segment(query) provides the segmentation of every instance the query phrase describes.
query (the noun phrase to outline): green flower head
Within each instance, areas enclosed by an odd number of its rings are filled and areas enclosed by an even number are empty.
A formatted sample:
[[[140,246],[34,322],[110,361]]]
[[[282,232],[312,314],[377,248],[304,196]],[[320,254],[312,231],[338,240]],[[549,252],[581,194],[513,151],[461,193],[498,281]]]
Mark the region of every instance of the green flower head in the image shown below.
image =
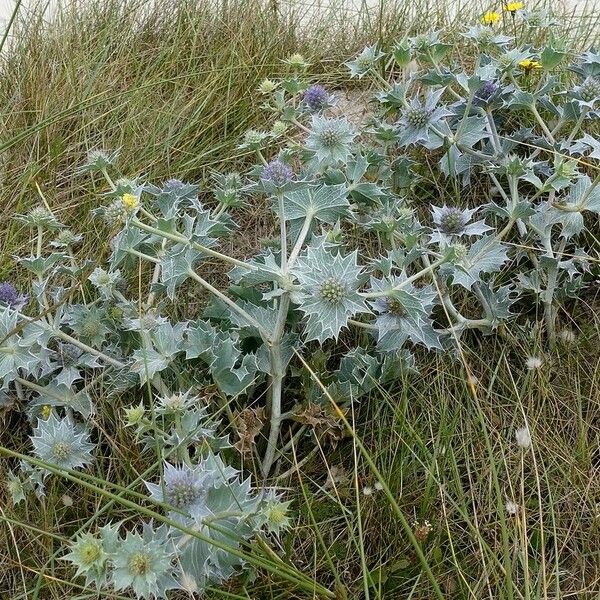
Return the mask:
[[[169,531],[163,526],[154,531],[152,524],[145,524],[142,535],[136,533],[128,532],[125,539],[121,540],[112,560],[113,565],[112,580],[114,588],[118,591],[131,587],[137,598],[166,598],[166,591],[179,587],[174,577],[174,569],[172,565],[172,554],[174,550],[167,536]]]
[[[91,453],[95,445],[89,441],[89,434],[82,427],[75,424],[67,417],[60,419],[53,413],[46,419],[38,419],[37,427],[33,429],[35,434],[31,437],[35,455],[44,461],[65,469],[73,469],[89,465],[93,460]]]
[[[344,118],[329,119],[316,115],[312,119],[312,126],[305,146],[310,150],[314,152],[316,161],[321,165],[328,166],[346,162],[350,152],[350,146],[356,136],[356,133],[348,121]]]

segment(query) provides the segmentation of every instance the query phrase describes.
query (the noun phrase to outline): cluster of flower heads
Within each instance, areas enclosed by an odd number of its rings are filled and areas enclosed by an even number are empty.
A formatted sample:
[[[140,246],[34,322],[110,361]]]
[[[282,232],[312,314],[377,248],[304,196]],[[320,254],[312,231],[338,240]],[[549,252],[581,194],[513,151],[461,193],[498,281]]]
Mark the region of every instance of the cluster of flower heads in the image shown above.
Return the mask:
[[[155,412],[164,434],[159,442],[166,452],[179,456],[188,452],[187,448],[202,443],[202,449],[195,463],[188,458],[181,462],[164,462],[162,477],[156,482],[146,481],[150,501],[155,503],[156,518],[138,528],[126,530],[121,524],[107,524],[95,534],[88,532],[79,534],[63,558],[76,566],[76,575],[85,577],[85,585],[99,589],[130,590],[140,599],[166,598],[169,590],[182,589],[195,593],[201,592],[207,584],[226,580],[244,566],[244,560],[238,556],[244,543],[259,532],[278,534],[289,527],[288,506],[274,489],[254,490],[249,479],[242,480],[239,471],[225,464],[220,456],[209,448],[227,445],[226,438],[217,439],[214,428],[206,423],[206,411],[198,408],[198,398],[186,392],[171,394],[160,398]],[[52,409],[39,419],[31,437],[34,455],[42,463],[38,466],[21,465],[28,479],[9,474],[9,489],[15,502],[23,501],[35,480],[39,496],[44,494],[44,481],[49,475],[89,466],[92,462],[95,445],[84,425],[76,422],[69,416],[60,417]],[[129,420],[142,435],[153,426],[141,404],[125,411]],[[178,526],[159,525],[162,512]],[[158,442],[140,435],[144,443],[150,447]],[[176,427],[178,435],[168,432]]]
[[[159,394],[152,411],[135,402],[124,411],[125,426],[146,450],[159,449],[162,474],[146,483],[156,520],[139,526],[109,525],[78,537],[66,557],[91,586],[131,591],[142,598],[164,597],[171,588],[199,592],[209,583],[225,580],[242,567],[243,544],[260,532],[278,533],[288,528],[287,505],[273,490],[256,491],[239,471],[225,464],[219,452],[229,444],[193,393],[167,393],[165,381],[199,380],[218,389],[221,396],[259,400],[266,384],[278,378],[283,391],[288,367],[307,343],[336,342],[345,330],[357,328],[362,335],[344,337],[344,344],[358,344],[339,358],[339,368],[326,372],[327,395],[344,403],[415,370],[410,345],[455,352],[457,337],[474,330],[488,334],[517,315],[514,306],[520,297],[537,298],[545,307],[546,331],[552,331],[557,302],[575,296],[588,281],[587,255],[576,239],[585,230],[587,213],[600,214],[600,188],[578,164],[600,159],[600,144],[588,126],[600,117],[600,57],[593,51],[581,55],[572,70],[579,83],[564,93],[549,73],[565,56],[556,49],[511,48],[511,38],[496,31],[501,13],[486,13],[481,24],[463,34],[487,53],[470,74],[440,67],[451,48],[436,32],[402,40],[389,52],[371,45],[346,64],[352,76],[378,82],[381,112],[361,124],[335,113],[333,93],[305,77],[309,63],[297,54],[284,61],[289,75],[282,81],[265,80],[259,88],[274,119],[271,131],[247,131],[241,146],[257,155],[257,165],[247,174],[214,174],[212,194],[174,178],[159,186],[131,179],[110,179],[118,154],[92,151],[80,171],[101,174],[111,188],[98,212],[113,232],[109,265],[77,265],[71,249],[81,238],[64,228],[47,207],[38,207],[18,218],[35,233],[52,231],[51,253],[21,258],[20,265],[35,274],[30,299],[8,282],[0,284],[1,392],[19,390],[34,426],[31,441],[36,461],[8,477],[13,500],[21,502],[32,488],[40,495],[49,475],[90,466],[95,452],[94,433],[82,424],[94,412],[88,374],[100,373],[110,394],[148,384]],[[279,240],[268,240],[257,256],[245,261],[220,253],[219,240],[236,228],[229,210],[239,207],[256,193],[271,196],[281,229]],[[199,318],[172,323],[163,308],[191,283],[216,296]],[[230,264],[231,289],[220,291],[201,274],[206,255]],[[150,263],[148,298],[127,299],[128,277],[139,283],[140,261]],[[66,278],[78,282],[84,272],[93,298],[64,304]],[[413,203],[423,183],[430,199],[434,179],[442,197],[426,211]],[[276,427],[299,408],[278,415],[272,410],[268,449],[282,439]],[[544,375],[544,360],[533,355],[523,365],[530,378]],[[517,446],[526,451],[533,443],[528,428],[516,431]],[[467,197],[474,188],[487,204],[467,209]],[[324,403],[323,389],[307,386],[306,398]],[[523,12],[522,2],[505,5],[510,20]],[[51,318],[36,320],[24,315],[37,309],[51,312]],[[424,179],[423,156],[438,177]],[[409,64],[419,60],[422,71],[410,74]],[[565,330],[562,343],[574,343],[574,334]],[[493,187],[471,185],[488,177]],[[170,525],[155,525],[165,512]],[[272,464],[265,458],[262,471],[267,475]],[[547,126],[548,113],[558,123]]]
[[[252,489],[248,480],[241,481],[237,470],[225,465],[218,455],[209,453],[196,465],[166,463],[161,483],[146,483],[152,499],[160,506],[168,507],[167,517],[180,523],[180,528],[148,522],[142,525],[141,532],[128,531],[121,535],[122,526],[109,524],[99,529],[98,534],[84,533],[75,540],[64,558],[76,567],[78,576],[86,576],[86,586],[94,586],[99,589],[112,587],[116,591],[131,589],[138,598],[165,598],[169,590],[182,589],[192,593],[200,593],[208,583],[221,581],[231,577],[245,562],[227,550],[240,551],[242,543],[261,530],[276,534],[290,527],[287,512],[289,503],[281,501],[275,491],[257,492]]]

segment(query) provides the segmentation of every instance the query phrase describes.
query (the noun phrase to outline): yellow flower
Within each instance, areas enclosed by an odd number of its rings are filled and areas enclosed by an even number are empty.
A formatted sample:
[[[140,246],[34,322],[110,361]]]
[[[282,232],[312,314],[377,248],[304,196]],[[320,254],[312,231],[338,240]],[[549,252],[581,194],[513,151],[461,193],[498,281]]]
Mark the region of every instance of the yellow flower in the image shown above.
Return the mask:
[[[495,24],[499,21],[501,17],[499,13],[492,11],[488,12],[487,12],[483,15],[482,20],[483,24],[487,25],[491,25]]]
[[[541,69],[542,67],[541,63],[535,60],[528,59],[524,59],[518,63],[521,68],[528,72],[533,71],[531,70]]]
[[[516,1],[518,2],[508,2],[505,7],[505,10],[509,12],[513,13],[524,8],[524,3],[522,2]]]
[[[48,419],[52,411],[51,407],[48,405],[43,405],[41,409],[41,415],[44,420]]]
[[[139,204],[139,200],[134,194],[127,193],[122,196],[122,202],[124,206],[128,211],[132,211],[136,209]]]

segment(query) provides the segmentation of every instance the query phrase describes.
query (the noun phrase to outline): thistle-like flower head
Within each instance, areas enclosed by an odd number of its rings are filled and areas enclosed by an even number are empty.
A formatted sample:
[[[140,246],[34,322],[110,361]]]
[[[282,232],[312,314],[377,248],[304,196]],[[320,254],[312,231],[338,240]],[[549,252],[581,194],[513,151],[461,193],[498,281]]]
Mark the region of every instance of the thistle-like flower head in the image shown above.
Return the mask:
[[[76,576],[86,575],[86,585],[94,584],[98,588],[104,584],[106,576],[106,567],[109,556],[105,549],[102,538],[97,537],[90,533],[81,533],[71,545],[70,552],[63,557],[63,560],[70,561],[77,569]]]
[[[167,530],[162,526],[155,531],[150,523],[144,525],[143,535],[128,532],[125,539],[121,540],[113,558],[112,584],[117,591],[131,587],[137,598],[166,598],[166,591],[178,587],[174,575],[175,571],[172,565],[174,550],[172,543],[167,536]]]
[[[116,161],[118,155],[118,151],[109,152],[101,149],[93,149],[88,152],[86,160],[82,166],[78,170],[79,173],[100,173],[112,167]]]
[[[46,420],[38,419],[37,426],[33,432],[32,441],[35,455],[44,461],[62,468],[73,469],[89,465],[93,460],[91,453],[95,445],[89,441],[89,434],[82,427],[75,424],[67,417],[60,419],[52,412]]]
[[[261,148],[269,137],[269,133],[252,129],[247,131],[244,135],[242,143],[240,146],[241,149],[247,149],[256,150]]]
[[[356,137],[356,133],[348,121],[344,118],[329,119],[315,115],[312,119],[312,123],[311,130],[307,138],[306,147],[310,150],[314,151],[317,162],[323,165],[335,165],[341,162],[345,162],[350,153],[350,145]]]
[[[574,96],[587,106],[591,108],[600,100],[600,79],[596,77],[588,77],[579,85],[574,87],[573,92]]]
[[[290,66],[293,70],[298,71],[302,71],[307,69],[311,64],[302,55],[298,53],[294,53],[287,58],[282,61]]]
[[[349,69],[352,77],[356,77],[361,78],[375,67],[376,63],[385,55],[375,46],[368,46],[353,60],[345,63]]]
[[[202,519],[210,512],[206,505],[206,498],[209,485],[209,478],[205,469],[200,465],[190,467],[186,465],[176,466],[165,463],[162,485],[145,482],[152,497],[190,515],[197,520]],[[177,513],[178,518],[183,516]]]
[[[51,230],[61,229],[63,226],[56,218],[52,212],[43,206],[36,206],[26,214],[22,215],[17,215],[17,219],[33,229],[39,228]]]
[[[261,505],[258,515],[258,522],[259,526],[265,526],[269,532],[277,535],[281,532],[289,529],[291,524],[288,516],[290,501],[283,502],[275,490],[269,490]]]
[[[271,184],[277,188],[282,188],[293,179],[293,171],[288,165],[279,159],[275,159],[265,166],[261,174],[261,178],[263,182],[266,182]]]
[[[20,294],[12,283],[8,282],[2,282],[0,285],[0,304],[7,306],[15,310],[19,310],[25,306],[28,300],[28,296]]]
[[[331,337],[337,338],[341,330],[347,323],[348,318],[359,312],[369,312],[362,297],[357,293],[360,286],[361,269],[356,263],[356,253],[345,256],[331,254],[322,247],[309,247],[307,254],[298,259],[293,271],[302,286],[296,299],[300,304],[300,310],[307,314],[306,340],[316,339],[322,342]]]
[[[98,266],[90,275],[88,279],[98,290],[104,298],[110,298],[113,294],[121,278],[121,274],[119,270],[109,272]]]
[[[472,223],[469,222],[478,209],[468,209],[462,210],[455,207],[448,207],[444,205],[443,207],[432,206],[433,218],[435,229],[431,236],[431,241],[441,243],[448,244],[452,238],[466,235],[470,236],[475,235],[482,235],[491,229],[483,220]]]
[[[305,91],[303,100],[305,105],[310,111],[315,112],[321,111],[330,104],[330,97],[324,87],[317,84],[312,85]]]
[[[429,95],[423,103],[417,98],[413,98],[409,103],[398,122],[400,130],[399,143],[404,146],[419,143],[424,145],[429,148],[433,148],[441,146],[443,142],[437,135],[429,133],[431,127],[439,126],[440,121],[451,114],[445,107],[437,105],[443,91],[442,89]]]
[[[488,104],[492,102],[498,95],[501,90],[501,86],[496,82],[491,80],[485,82],[480,89],[476,92],[474,96],[474,100],[479,104]]]
[[[186,392],[178,392],[159,398],[158,402],[157,413],[160,414],[169,415],[181,414],[199,405],[199,397],[191,394],[191,389]]]
[[[439,337],[432,325],[430,317],[437,294],[431,286],[417,288],[410,283],[406,283],[406,273],[400,275],[383,279],[371,277],[371,291],[376,294],[386,294],[375,297],[369,302],[377,316],[375,322],[377,329],[377,341],[379,349],[386,352],[397,351],[408,341],[425,345],[428,349],[441,348]]]

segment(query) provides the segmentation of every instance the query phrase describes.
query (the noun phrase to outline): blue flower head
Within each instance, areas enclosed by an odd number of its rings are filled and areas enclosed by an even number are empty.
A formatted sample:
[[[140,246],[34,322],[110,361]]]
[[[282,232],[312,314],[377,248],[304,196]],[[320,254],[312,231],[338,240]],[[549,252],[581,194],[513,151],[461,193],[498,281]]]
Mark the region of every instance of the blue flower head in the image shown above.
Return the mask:
[[[476,102],[483,104],[487,104],[493,101],[498,95],[501,90],[501,88],[496,81],[486,81],[479,90],[475,93],[474,98]]]
[[[330,97],[329,95],[323,86],[316,84],[309,87],[306,91],[303,99],[304,103],[310,111],[315,112],[321,111],[330,104]]]
[[[276,187],[280,188],[284,186],[292,180],[294,175],[292,169],[285,163],[279,159],[275,159],[266,166],[264,168],[261,175],[261,179],[265,182],[271,183]]]
[[[2,282],[0,285],[0,303],[16,310],[20,310],[28,302],[28,296],[19,294],[14,285],[8,282]]]
[[[165,503],[198,519],[205,517],[207,513],[206,504],[206,498],[209,485],[207,472],[200,466],[190,467],[185,465],[175,466],[165,462],[164,476],[162,485],[145,482],[152,498]]]

